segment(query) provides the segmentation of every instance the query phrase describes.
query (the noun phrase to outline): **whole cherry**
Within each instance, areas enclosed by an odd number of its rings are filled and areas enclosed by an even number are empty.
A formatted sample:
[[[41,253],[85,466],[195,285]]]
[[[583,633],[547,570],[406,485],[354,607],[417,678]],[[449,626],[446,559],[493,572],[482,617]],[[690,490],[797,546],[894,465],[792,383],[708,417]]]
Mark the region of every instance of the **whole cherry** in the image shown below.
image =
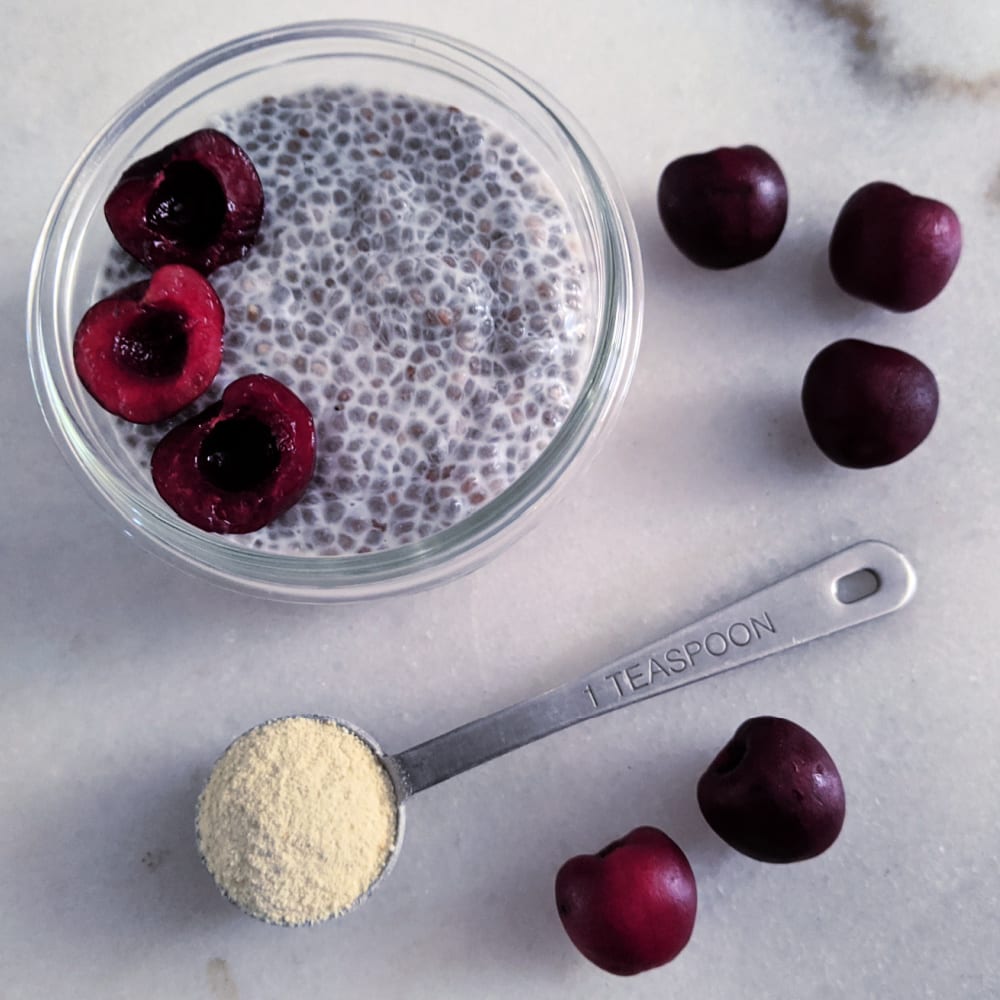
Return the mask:
[[[777,864],[811,859],[827,850],[839,836],[845,817],[845,796],[841,777],[829,753],[811,733],[788,719],[762,716],[745,720],[702,775],[697,786],[697,801],[709,826],[730,846],[753,859]]]
[[[558,914],[571,941],[585,957],[605,971],[621,976],[633,975],[668,963],[678,955],[691,938],[697,909],[697,893],[694,875],[687,858],[675,842],[657,828],[642,825],[595,854],[574,856],[561,867],[554,882]]]
[[[881,181],[867,184],[856,191],[843,206],[835,223],[829,246],[829,265],[834,279],[845,292],[893,311],[906,312],[918,309],[930,302],[944,289],[957,265],[962,247],[961,227],[957,215],[948,205],[933,199],[914,195],[897,185]]]
[[[756,146],[745,145],[736,148],[722,147],[703,153],[686,155],[669,163],[661,175],[657,193],[658,210],[666,232],[680,251],[697,265],[724,270],[761,258],[772,249],[782,232],[786,221],[788,200],[786,180],[778,164],[766,151]]]
[[[849,468],[871,468],[893,463],[913,451],[929,434],[936,420],[939,402],[938,384],[932,371],[919,359],[901,350],[850,338],[832,343],[819,352],[810,364],[803,381],[801,400],[807,426],[816,444],[831,461]]]

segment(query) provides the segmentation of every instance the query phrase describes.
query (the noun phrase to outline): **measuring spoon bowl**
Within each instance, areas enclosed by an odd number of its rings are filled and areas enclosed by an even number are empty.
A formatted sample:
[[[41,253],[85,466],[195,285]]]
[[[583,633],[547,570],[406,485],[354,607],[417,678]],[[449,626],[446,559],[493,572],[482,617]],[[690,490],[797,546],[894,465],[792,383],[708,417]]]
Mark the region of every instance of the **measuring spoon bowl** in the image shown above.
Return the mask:
[[[302,714],[271,718],[247,730],[233,740],[216,760],[196,807],[196,839],[200,860],[211,875],[222,895],[246,914],[271,925],[292,927],[321,923],[351,911],[363,902],[394,867],[405,832],[405,816],[404,801],[406,792],[397,766],[370,734],[355,724],[335,717],[317,714]],[[391,801],[393,817],[393,834],[383,862],[365,888],[348,905],[315,919],[287,919],[277,915],[280,909],[278,903],[271,903],[267,914],[240,899],[245,893],[228,885],[226,879],[219,870],[223,865],[214,866],[206,856],[202,816],[202,808],[212,777],[220,770],[220,766],[237,744],[258,737],[269,727],[297,720],[304,720],[334,727],[342,733],[350,734],[366,749],[372,762],[383,771],[391,788]],[[239,794],[239,788],[225,789],[230,794]],[[299,836],[308,837],[308,831],[299,831]],[[259,899],[260,893],[254,893],[255,898]],[[223,864],[229,859],[224,856]]]

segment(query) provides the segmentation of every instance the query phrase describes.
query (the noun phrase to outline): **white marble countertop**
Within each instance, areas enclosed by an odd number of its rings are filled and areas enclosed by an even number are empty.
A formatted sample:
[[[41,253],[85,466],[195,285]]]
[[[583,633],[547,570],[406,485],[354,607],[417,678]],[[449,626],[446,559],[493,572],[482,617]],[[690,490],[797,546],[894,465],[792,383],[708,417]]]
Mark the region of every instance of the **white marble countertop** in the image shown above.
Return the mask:
[[[497,3],[296,0],[155,4],[7,0],[0,46],[7,96],[0,111],[3,176],[0,307],[10,353],[0,371],[5,470],[0,478],[0,685],[0,998],[250,999],[337,996],[440,998],[688,997],[709,1000],[848,998],[993,998],[1000,994],[1000,795],[1000,684],[995,639],[1000,551],[997,374],[1000,369],[1000,8],[968,0],[826,0]],[[181,60],[247,30],[333,14],[419,21],[497,52],[558,95],[594,135],[625,187],[641,238],[647,292],[644,340],[632,391],[603,452],[529,537],[468,578],[413,596],[333,609],[268,603],[190,578],[139,549],[85,494],[46,431],[29,382],[23,326],[29,258],[52,196],[84,144],[129,96]],[[336,924],[292,932],[260,925],[222,901],[195,855],[193,802],[215,756],[236,733],[269,716],[326,711],[358,722],[394,751],[573,676],[846,544],[867,537],[886,538],[910,555],[921,581],[914,603],[895,616],[559,734],[424,793],[409,804],[406,848],[390,879],[362,909]],[[838,761],[848,793],[848,818],[839,842],[821,858],[794,866],[762,866],[727,849],[704,824],[693,796],[696,778],[739,722],[752,714],[784,714],[816,733]],[[626,981],[606,975],[579,957],[560,928],[552,893],[558,865],[647,822],[665,829],[687,852],[699,881],[700,911],[690,946],[669,966]],[[937,372],[943,405],[931,438],[903,462],[880,470],[851,472],[825,461],[808,438],[797,399],[806,364],[826,342],[853,335],[912,350]],[[964,224],[965,254],[947,291],[921,312],[899,317],[850,301],[835,288],[825,266],[825,244],[839,205],[856,187],[882,178],[951,203]],[[652,197],[662,165],[681,154],[748,141],[775,154],[790,181],[790,219],[781,243],[763,262],[715,274],[688,265],[663,236]]]

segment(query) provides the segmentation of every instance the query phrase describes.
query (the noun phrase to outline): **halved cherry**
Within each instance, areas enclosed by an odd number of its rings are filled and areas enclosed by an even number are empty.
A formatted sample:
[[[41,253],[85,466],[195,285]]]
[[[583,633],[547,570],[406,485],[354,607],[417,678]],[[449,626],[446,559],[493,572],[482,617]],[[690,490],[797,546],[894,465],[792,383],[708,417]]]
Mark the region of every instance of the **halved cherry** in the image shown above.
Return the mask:
[[[256,374],[239,378],[226,388],[220,401],[171,431],[159,442],[152,456],[152,477],[159,495],[184,520],[204,530],[219,533],[248,533],[262,528],[296,503],[305,491],[315,468],[315,429],[310,411],[294,392],[268,375]]]
[[[264,200],[261,182],[252,161],[243,149],[225,134],[209,128],[193,133],[134,163],[123,173],[104,205],[105,216],[115,238],[128,253],[151,268],[170,263],[183,263],[207,274],[226,263],[242,259],[250,250],[262,221]]]
[[[152,423],[173,415],[198,398],[210,385],[222,364],[224,309],[212,286],[195,270],[178,264],[157,269],[149,280],[133,284],[96,303],[85,314],[76,331],[73,352],[75,368],[85,387],[105,409],[135,423]]]

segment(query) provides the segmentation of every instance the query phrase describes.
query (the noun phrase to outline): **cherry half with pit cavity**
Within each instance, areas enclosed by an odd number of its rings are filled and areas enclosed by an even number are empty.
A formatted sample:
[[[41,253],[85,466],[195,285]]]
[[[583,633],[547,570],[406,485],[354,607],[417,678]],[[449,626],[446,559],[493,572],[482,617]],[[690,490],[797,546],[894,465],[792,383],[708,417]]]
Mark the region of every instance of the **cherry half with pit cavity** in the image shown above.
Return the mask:
[[[264,202],[262,185],[254,165],[244,150],[224,133],[203,128],[134,163],[122,175],[104,204],[105,217],[116,239],[127,252],[151,269],[169,263],[183,263],[207,275],[222,265],[244,258],[253,244],[262,221]]]
[[[195,270],[178,264],[157,269],[148,281],[138,282],[96,303],[86,312],[75,333],[73,349],[74,365],[85,388],[108,411],[136,423],[153,423],[170,417],[198,398],[210,385],[222,364],[224,309],[212,286]]]
[[[152,456],[152,477],[159,495],[185,522],[214,533],[247,533],[261,529],[294,505],[304,493],[314,473],[316,452],[315,431],[311,413],[295,393],[269,375],[257,374],[239,378],[226,388],[220,401],[171,431],[159,442]]]

